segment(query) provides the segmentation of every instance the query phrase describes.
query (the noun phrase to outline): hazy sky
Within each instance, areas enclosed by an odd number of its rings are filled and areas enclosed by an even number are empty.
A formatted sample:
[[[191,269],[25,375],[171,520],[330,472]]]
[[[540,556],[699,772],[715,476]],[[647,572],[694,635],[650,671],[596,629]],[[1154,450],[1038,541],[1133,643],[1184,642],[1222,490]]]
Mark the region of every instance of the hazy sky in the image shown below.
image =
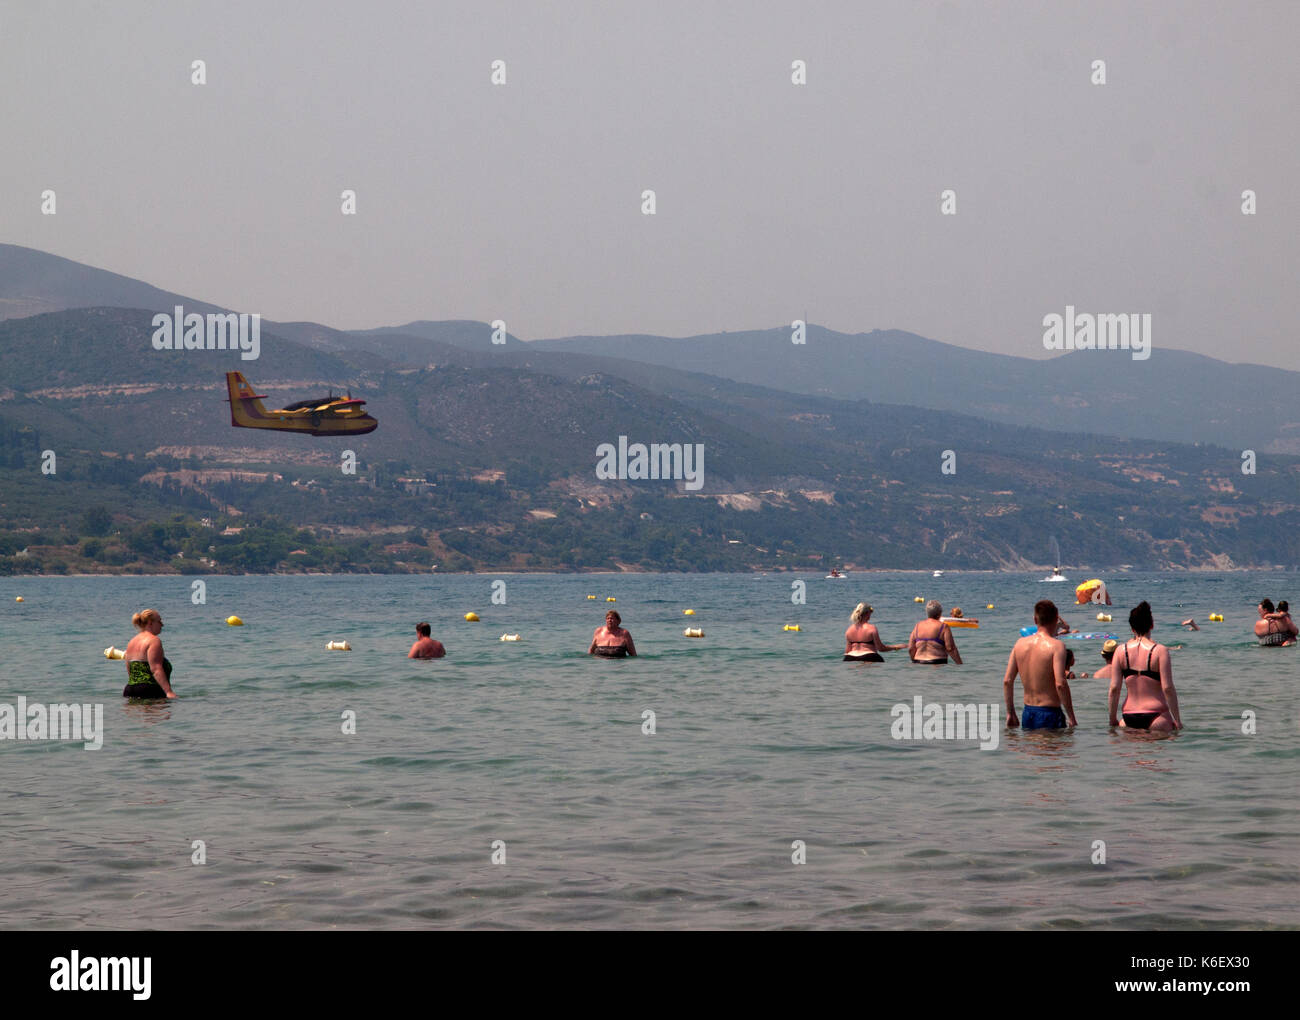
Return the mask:
[[[690,333],[770,327],[802,318],[848,332],[898,327],[959,345],[1042,357],[1043,315],[1064,310],[1153,313],[1153,344],[1295,369],[1300,80],[1300,3],[954,3],[678,2],[442,3],[126,3],[16,3],[0,6],[0,241],[24,244],[244,311],[352,328],[426,319],[502,319],[523,339],[582,333]],[[57,216],[39,215],[40,192],[57,190]],[[342,189],[356,189],[358,216],[340,215]],[[957,215],[940,216],[940,192],[956,190]],[[641,215],[641,190],[656,190],[657,215]],[[192,60],[207,61],[207,85],[190,84]],[[808,85],[791,84],[792,60],[806,60]],[[1258,214],[1241,215],[1242,190],[1257,192]],[[494,59],[506,60],[507,85],[490,83]],[[1107,85],[1090,84],[1094,59],[1106,61]]]

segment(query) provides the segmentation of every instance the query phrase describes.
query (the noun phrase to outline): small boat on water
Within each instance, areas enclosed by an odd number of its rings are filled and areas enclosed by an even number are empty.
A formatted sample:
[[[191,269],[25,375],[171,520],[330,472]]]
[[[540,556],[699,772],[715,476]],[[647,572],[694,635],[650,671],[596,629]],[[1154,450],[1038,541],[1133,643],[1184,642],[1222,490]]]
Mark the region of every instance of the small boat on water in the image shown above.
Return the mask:
[[[840,572],[837,568],[832,568],[831,574],[826,575],[826,579],[846,579],[847,575],[848,574]]]
[[[935,578],[941,578],[944,572],[941,570],[935,570],[932,576]]]
[[[1050,576],[1049,576],[1040,580],[1044,582],[1065,582],[1067,579],[1061,572],[1059,567],[1057,567]]]

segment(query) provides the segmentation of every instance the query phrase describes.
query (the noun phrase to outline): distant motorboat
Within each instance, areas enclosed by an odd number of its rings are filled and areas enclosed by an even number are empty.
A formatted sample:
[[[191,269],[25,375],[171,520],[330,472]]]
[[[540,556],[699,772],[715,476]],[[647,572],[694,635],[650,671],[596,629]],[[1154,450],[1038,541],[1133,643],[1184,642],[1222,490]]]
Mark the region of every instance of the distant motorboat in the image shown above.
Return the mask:
[[[934,571],[932,576],[935,578],[939,578],[942,577],[944,572],[941,570]]]
[[[840,572],[837,568],[833,568],[830,574],[826,575],[825,579],[846,579],[847,575],[848,574]]]
[[[1062,582],[1067,581],[1067,578],[1061,573],[1059,568],[1056,568],[1051,575],[1040,580],[1044,582]]]

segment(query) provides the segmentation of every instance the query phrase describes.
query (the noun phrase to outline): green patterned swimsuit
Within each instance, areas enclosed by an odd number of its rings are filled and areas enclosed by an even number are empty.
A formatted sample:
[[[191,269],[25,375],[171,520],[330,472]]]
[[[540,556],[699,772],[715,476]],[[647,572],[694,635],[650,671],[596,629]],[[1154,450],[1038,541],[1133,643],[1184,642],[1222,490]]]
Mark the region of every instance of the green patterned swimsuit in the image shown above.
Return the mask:
[[[147,661],[137,660],[128,663],[128,682],[123,692],[123,697],[136,698],[165,698],[166,694],[157,683]],[[169,660],[163,659],[165,673],[169,682],[172,674],[172,667]]]

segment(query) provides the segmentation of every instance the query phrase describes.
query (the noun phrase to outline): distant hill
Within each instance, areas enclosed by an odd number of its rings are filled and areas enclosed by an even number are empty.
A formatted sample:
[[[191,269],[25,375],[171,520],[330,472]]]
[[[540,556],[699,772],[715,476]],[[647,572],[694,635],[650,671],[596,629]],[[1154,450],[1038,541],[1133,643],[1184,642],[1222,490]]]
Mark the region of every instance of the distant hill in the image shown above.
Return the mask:
[[[811,325],[803,345],[792,344],[789,328],[703,335],[677,339],[643,335],[562,338],[531,343],[542,350],[599,354],[685,369],[780,389],[847,399],[865,399],[954,411],[997,421],[1063,431],[1207,443],[1258,451],[1300,453],[1300,373],[1253,365],[1234,365],[1156,344],[1148,361],[1133,361],[1127,352],[1073,352],[1046,360],[1017,358],[965,349],[896,330],[847,335]]]
[[[191,310],[204,313],[220,310],[216,306],[160,289],[127,277],[33,249],[0,243],[0,320],[16,318],[69,309],[101,306],[168,309],[180,302]]]
[[[805,345],[792,344],[789,328],[709,334],[678,339],[647,335],[560,338],[522,343],[510,335],[505,344],[492,344],[489,323],[458,320],[345,331],[310,322],[279,323],[265,320],[264,329],[324,352],[353,350],[417,368],[438,361],[450,346],[499,358],[525,350],[601,356],[708,375],[783,391],[931,408],[1048,430],[1214,444],[1261,453],[1300,453],[1300,373],[1253,365],[1236,365],[1170,348],[1157,331],[1151,359],[1134,362],[1126,352],[1075,352],[1049,359],[1019,358],[971,350],[894,329],[849,335],[809,325]],[[17,245],[0,245],[0,319],[92,306],[166,309],[179,302],[202,313],[218,308],[117,275]],[[1225,354],[1231,354],[1231,338],[1224,338]]]
[[[150,347],[149,309],[92,308],[0,321],[0,359],[7,387],[0,390],[0,573],[29,566],[3,553],[31,542],[31,529],[77,529],[95,507],[105,507],[133,555],[151,555],[152,523],[173,512],[237,523],[277,515],[319,536],[303,560],[283,560],[273,543],[220,551],[221,562],[251,569],[294,569],[297,564],[395,570],[407,555],[479,569],[574,569],[628,565],[646,569],[774,569],[836,563],[859,567],[1023,567],[1043,554],[1047,534],[1068,535],[1073,559],[1099,566],[1223,566],[1300,563],[1300,460],[1263,457],[1257,476],[1241,476],[1238,453],[1224,448],[1042,431],[929,409],[790,393],[641,362],[520,345],[492,352],[394,332],[363,339],[418,347],[425,364],[410,368],[367,351],[319,349],[351,334],[316,336],[312,347],[263,330],[261,358],[245,363],[232,352],[159,352]],[[274,402],[348,387],[382,423],[376,433],[340,441],[231,428],[222,373],[237,366]],[[631,441],[704,444],[706,482],[696,493],[675,482],[608,481],[595,478],[596,447],[624,435]],[[85,549],[121,564],[126,546],[81,538],[76,560],[67,543],[51,562],[85,570]],[[409,538],[344,549],[329,535],[376,535],[397,528]],[[355,449],[361,468],[354,477],[339,470],[342,449]],[[39,471],[45,448],[59,455],[55,476]],[[956,475],[940,471],[946,449],[955,452]],[[309,540],[268,527],[292,548]],[[159,569],[163,564],[141,558],[134,569]]]

